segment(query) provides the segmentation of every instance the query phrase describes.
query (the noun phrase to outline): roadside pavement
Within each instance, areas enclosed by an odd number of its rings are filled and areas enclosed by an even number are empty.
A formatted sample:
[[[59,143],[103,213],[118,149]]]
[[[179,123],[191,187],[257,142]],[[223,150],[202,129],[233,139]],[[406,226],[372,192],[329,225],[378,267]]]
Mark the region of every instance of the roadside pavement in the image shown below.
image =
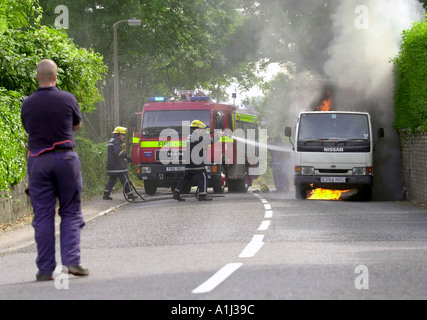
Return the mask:
[[[28,217],[24,222],[7,230],[0,230],[0,256],[4,255],[28,246],[34,243],[34,230],[31,224],[32,217]],[[86,223],[92,220],[115,211],[130,203],[124,199],[122,190],[120,189],[112,193],[113,200],[103,200],[101,195],[89,200],[83,201],[82,205],[82,209],[84,220]],[[150,196],[138,190],[144,198],[146,202],[165,200],[172,199],[172,194],[169,189],[161,189],[156,195]],[[56,213],[55,221],[56,227],[55,225],[56,234],[59,235],[59,229],[60,217]],[[251,188],[251,191],[260,192],[255,188]],[[190,195],[184,195],[184,197],[188,197]]]
[[[21,226],[8,230],[0,231],[0,256],[27,246],[34,243],[34,230],[31,224],[30,218],[28,221]],[[129,203],[124,199],[122,191],[118,190],[112,194],[113,200],[103,200],[101,195],[89,200],[82,202],[82,210],[85,222],[87,222],[101,216],[112,212]],[[58,234],[59,230],[60,217],[56,214],[55,220],[56,226],[55,230]],[[146,198],[145,194],[141,195]]]

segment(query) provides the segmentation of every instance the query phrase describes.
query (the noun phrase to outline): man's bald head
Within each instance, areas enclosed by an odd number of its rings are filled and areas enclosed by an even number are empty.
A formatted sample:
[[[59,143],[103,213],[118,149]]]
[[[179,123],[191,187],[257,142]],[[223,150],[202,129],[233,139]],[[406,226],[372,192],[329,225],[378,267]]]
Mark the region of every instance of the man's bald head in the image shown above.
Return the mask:
[[[49,59],[42,59],[37,66],[37,75],[36,77],[39,82],[40,86],[52,86],[56,85],[57,75],[57,66],[54,61],[53,61]]]

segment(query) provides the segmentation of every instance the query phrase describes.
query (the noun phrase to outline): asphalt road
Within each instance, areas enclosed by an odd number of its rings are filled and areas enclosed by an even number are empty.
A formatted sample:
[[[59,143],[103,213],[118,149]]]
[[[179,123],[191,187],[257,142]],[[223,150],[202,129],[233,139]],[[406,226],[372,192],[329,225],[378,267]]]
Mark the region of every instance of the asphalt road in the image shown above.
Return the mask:
[[[314,299],[427,299],[427,207],[394,202],[296,201],[291,193],[217,194],[212,202],[199,202],[192,196],[182,203],[172,200],[169,195],[150,198],[147,202],[122,205],[124,201],[117,201],[119,208],[104,211],[89,218],[82,232],[82,262],[90,268],[91,276],[84,278],[59,276],[56,280],[43,283],[35,282],[35,244],[30,242],[0,251],[0,299],[128,299],[161,300],[257,300]],[[60,263],[58,247],[57,254]]]

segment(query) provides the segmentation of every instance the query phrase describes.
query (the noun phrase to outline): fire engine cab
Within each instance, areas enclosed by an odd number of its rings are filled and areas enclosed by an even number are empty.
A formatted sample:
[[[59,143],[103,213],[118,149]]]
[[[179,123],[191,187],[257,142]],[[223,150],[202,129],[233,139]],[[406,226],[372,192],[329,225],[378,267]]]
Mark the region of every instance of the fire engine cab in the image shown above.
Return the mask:
[[[254,166],[250,153],[244,148],[244,155],[238,154],[242,149],[233,135],[236,129],[247,133],[250,129],[255,133],[255,140],[258,139],[258,120],[256,114],[243,110],[238,110],[231,105],[215,103],[208,97],[194,91],[180,91],[177,98],[153,97],[143,106],[143,110],[132,115],[131,123],[133,134],[132,154],[133,162],[137,167],[137,175],[144,183],[145,194],[154,195],[159,187],[166,187],[174,190],[185,171],[185,162],[186,142],[190,133],[189,124],[194,120],[200,120],[208,127],[207,132],[213,138],[215,131],[221,131],[226,134],[213,144],[206,147],[206,167],[209,179],[208,187],[212,187],[215,193],[222,193],[227,186],[229,192],[246,192],[253,180],[257,178],[249,169]],[[190,186],[184,193],[190,192]]]

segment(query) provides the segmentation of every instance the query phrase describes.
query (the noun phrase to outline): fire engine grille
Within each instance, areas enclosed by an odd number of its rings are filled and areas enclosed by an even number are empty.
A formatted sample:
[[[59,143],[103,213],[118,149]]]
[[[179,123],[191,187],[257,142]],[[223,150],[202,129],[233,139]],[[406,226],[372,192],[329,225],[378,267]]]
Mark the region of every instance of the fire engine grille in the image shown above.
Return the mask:
[[[165,151],[157,150],[155,152],[155,160],[157,161],[161,161],[160,156],[160,152],[167,153],[165,154],[164,155],[164,160],[167,156],[167,158],[172,158],[172,160],[181,160],[182,162],[182,157],[183,151],[181,150],[169,150]]]

